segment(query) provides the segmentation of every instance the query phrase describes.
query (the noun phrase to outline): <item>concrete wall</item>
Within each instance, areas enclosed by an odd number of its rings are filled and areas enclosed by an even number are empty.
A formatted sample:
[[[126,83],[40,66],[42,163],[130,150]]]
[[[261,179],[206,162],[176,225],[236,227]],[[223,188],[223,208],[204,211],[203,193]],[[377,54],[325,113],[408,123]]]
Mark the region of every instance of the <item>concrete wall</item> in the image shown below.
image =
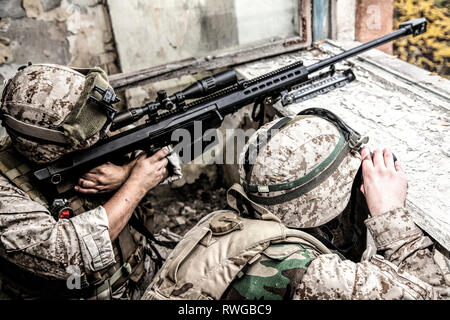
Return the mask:
[[[355,31],[356,29],[355,39],[361,42],[367,42],[391,32],[393,27],[393,0],[356,0],[356,14]],[[393,53],[393,49],[392,41],[388,43],[378,47],[378,49],[386,53],[391,54]]]
[[[257,1],[245,0],[218,0],[214,1],[196,0],[156,0],[152,1],[144,0],[107,0],[123,72],[134,71],[183,59],[208,55],[218,50],[226,50],[244,44],[248,44],[277,37],[278,38],[292,37],[298,34],[298,0],[261,0]]]
[[[237,23],[239,44],[246,44],[272,38],[284,38],[298,36],[298,0],[234,0],[235,12]]]
[[[356,4],[356,0],[332,0],[332,21],[332,38],[341,41],[351,41],[355,39],[355,20]]]
[[[34,63],[53,63],[81,67],[87,67],[95,65],[103,67],[111,74],[119,71],[113,36],[111,31],[107,12],[101,0],[1,0],[0,13],[0,81],[14,73],[18,67],[30,61]]]
[[[212,50],[225,48],[237,44],[237,35],[235,27],[233,1],[175,0],[156,0],[152,1],[144,0],[107,0],[123,72],[133,71],[187,58],[208,54]]]

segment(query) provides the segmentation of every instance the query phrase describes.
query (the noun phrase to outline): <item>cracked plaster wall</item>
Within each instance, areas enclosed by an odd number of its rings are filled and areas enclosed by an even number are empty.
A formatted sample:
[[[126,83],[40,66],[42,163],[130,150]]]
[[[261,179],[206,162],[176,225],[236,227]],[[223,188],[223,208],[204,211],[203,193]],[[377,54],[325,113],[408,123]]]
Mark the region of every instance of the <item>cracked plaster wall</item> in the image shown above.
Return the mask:
[[[117,61],[117,56],[106,7],[103,1],[99,0],[0,0],[0,81],[11,76],[19,66],[25,64],[29,61],[36,63],[53,63],[79,67],[102,66],[110,74],[119,72]]]

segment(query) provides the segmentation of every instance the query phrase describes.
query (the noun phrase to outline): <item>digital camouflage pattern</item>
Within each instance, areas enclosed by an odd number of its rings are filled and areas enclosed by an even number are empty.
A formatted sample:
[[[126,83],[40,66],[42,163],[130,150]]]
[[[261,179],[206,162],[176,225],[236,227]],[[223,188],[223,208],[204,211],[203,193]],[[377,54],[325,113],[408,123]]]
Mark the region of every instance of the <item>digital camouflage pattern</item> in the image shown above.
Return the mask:
[[[212,214],[206,217],[181,240],[143,295],[142,299],[183,299],[264,300],[294,299],[307,300],[336,299],[367,300],[372,299],[449,299],[450,291],[450,281],[449,260],[436,248],[435,243],[416,226],[404,208],[399,208],[366,220],[365,224],[375,240],[376,248],[368,247],[361,262],[344,259],[337,254],[320,252],[311,244],[304,242],[299,244],[288,244],[292,238],[281,241],[288,243],[273,244],[262,250],[258,256],[255,251],[244,250],[250,239],[256,235],[247,219],[244,227],[222,236],[210,237],[207,226]],[[254,224],[258,232],[267,234],[272,225]],[[235,256],[237,252],[246,259]],[[379,245],[383,240],[383,248]]]
[[[334,149],[340,138],[339,130],[330,122],[319,117],[307,116],[297,116],[270,139],[255,158],[250,183],[262,186],[288,182],[301,178],[307,174],[327,158]],[[306,228],[319,226],[331,220],[340,214],[347,205],[350,198],[352,183],[361,163],[360,155],[349,153],[344,159],[335,172],[331,175],[316,188],[291,201],[275,205],[263,206],[281,219],[287,226],[297,228]],[[261,127],[256,133],[252,135],[241,153],[239,163],[239,172],[241,181],[245,181],[246,173],[243,165],[245,154],[250,145],[258,138],[265,139],[267,132],[278,119]],[[266,193],[259,193],[258,196],[267,196],[272,197],[294,190],[290,190]]]
[[[16,270],[20,274],[27,272],[47,280],[49,288],[53,281],[64,281],[73,274],[74,270],[78,270],[82,273],[91,274],[98,271],[107,270],[116,263],[120,266],[119,239],[111,243],[108,232],[108,220],[105,210],[102,206],[94,207],[70,219],[61,219],[57,221],[51,216],[47,208],[30,199],[26,193],[13,185],[4,177],[0,175],[0,267],[6,261],[14,265],[9,271]],[[131,299],[139,299],[154,276],[156,268],[154,262],[146,255],[141,271],[132,277],[133,281],[129,281],[115,291],[110,293],[106,292],[92,299],[110,299],[110,294],[115,298],[121,298],[126,291]],[[0,268],[0,292],[10,292],[11,286],[17,290],[17,282],[7,287],[9,281]],[[179,241],[179,236],[163,229],[159,234],[154,236],[159,240],[166,241]],[[39,298],[25,286],[20,292],[11,297],[16,299],[18,294],[25,298]],[[170,249],[157,246],[158,250],[164,259],[170,254]],[[136,238],[140,235],[132,233]],[[120,245],[127,245],[123,241]]]
[[[78,72],[65,66],[55,65],[31,65],[16,73],[4,89],[1,105],[2,111],[18,120],[46,128],[58,130],[79,99],[84,88],[85,76]],[[100,136],[98,133],[76,148],[69,146],[39,143],[20,136],[10,135],[16,149],[32,161],[38,163],[44,163],[56,160],[62,155],[75,150],[86,148],[97,142]]]
[[[13,185],[4,177],[0,175],[0,256],[24,269],[40,275],[56,279],[65,279],[69,276],[70,266],[76,266],[87,272],[94,272],[110,266],[115,262],[113,249],[108,232],[108,221],[105,210],[100,206],[71,219],[61,219],[57,221],[52,217],[47,208],[31,200],[27,194]],[[93,251],[90,242],[103,250]],[[82,237],[91,233],[90,237]]]
[[[229,289],[224,295],[223,299],[228,300],[281,300],[292,299],[295,293],[295,289],[300,283],[303,276],[312,260],[307,250],[301,244],[273,244],[266,250],[266,254],[249,268],[242,277],[233,281]],[[275,258],[267,256],[267,251],[284,251],[290,247],[295,249],[294,253],[290,250],[288,256],[282,255]]]
[[[38,298],[43,294],[50,297],[71,295],[64,280],[78,272],[91,284],[89,293],[75,293],[74,297],[98,299],[123,298],[130,297],[137,300],[154,275],[156,265],[144,251],[147,245],[141,235],[126,225],[114,242],[110,241],[108,218],[102,205],[107,201],[109,196],[101,195],[80,195],[71,190],[57,196],[67,199],[75,214],[73,218],[55,220],[49,211],[48,205],[54,197],[49,190],[43,190],[29,178],[36,163],[44,163],[52,161],[69,152],[90,146],[98,141],[100,135],[96,130],[107,117],[94,106],[90,114],[99,114],[99,121],[77,122],[65,122],[69,116],[80,114],[87,110],[74,108],[80,112],[73,113],[74,107],[87,100],[81,98],[95,85],[106,86],[106,74],[99,68],[90,69],[87,79],[83,74],[66,67],[55,65],[31,65],[19,71],[7,84],[2,94],[2,112],[23,123],[63,132],[66,139],[72,132],[85,133],[83,126],[91,130],[92,137],[73,147],[63,147],[58,145],[38,143],[30,140],[24,135],[20,137],[6,127],[14,147],[8,146],[8,139],[3,139],[0,154],[0,228],[0,267],[0,291],[13,292],[13,297]],[[175,235],[170,233],[156,236],[161,240],[174,240]],[[47,202],[33,196],[48,193]],[[163,259],[171,251],[159,248]],[[113,286],[103,280],[115,278]],[[103,284],[101,292],[96,289]],[[178,178],[171,176],[172,181]]]
[[[435,243],[416,226],[405,208],[399,208],[366,220],[366,225],[376,243],[375,254],[366,254],[360,264],[347,260],[341,260],[337,255],[321,255],[311,263],[303,278],[301,285],[297,288],[294,299],[450,299],[450,281],[449,260],[438,249]]]

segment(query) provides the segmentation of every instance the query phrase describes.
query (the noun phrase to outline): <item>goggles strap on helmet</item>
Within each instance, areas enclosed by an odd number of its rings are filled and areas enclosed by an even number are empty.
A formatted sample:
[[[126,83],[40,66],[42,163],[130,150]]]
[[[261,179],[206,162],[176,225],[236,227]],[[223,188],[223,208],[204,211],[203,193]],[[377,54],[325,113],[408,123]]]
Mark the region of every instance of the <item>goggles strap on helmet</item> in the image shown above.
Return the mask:
[[[350,150],[348,143],[346,143],[341,134],[340,142],[327,159],[324,160],[319,166],[302,178],[289,182],[277,185],[273,185],[267,186],[269,192],[274,191],[281,191],[297,187],[296,189],[281,195],[271,197],[257,196],[248,192],[250,200],[263,205],[273,205],[288,202],[314,189],[329,177],[339,166],[348,154]],[[252,187],[254,188],[254,186],[247,186],[247,188]]]
[[[353,153],[358,152],[363,144],[367,144],[369,140],[369,137],[365,136],[362,137],[356,134],[352,134],[349,139],[349,146],[351,150]]]
[[[254,202],[250,199],[245,191],[240,184],[236,183],[227,190],[227,202],[229,206],[238,212],[239,212],[242,216],[245,210],[242,204],[246,204],[246,208],[252,208],[252,214],[259,219],[264,220],[271,220],[281,222],[280,218],[279,218],[267,209],[258,204]]]
[[[351,150],[354,152],[358,151],[362,144],[368,143],[368,137],[361,137],[361,135],[338,116],[334,113],[326,109],[320,108],[309,108],[301,111],[296,115],[314,115],[322,118],[332,123],[342,131],[346,136],[350,143]]]
[[[246,174],[246,181],[241,182],[250,199],[258,204],[267,205],[272,205],[279,204],[290,201],[314,189],[324,181],[338,168],[349,152],[355,153],[360,149],[361,145],[368,142],[368,137],[363,137],[349,126],[341,119],[329,110],[318,108],[310,108],[302,111],[296,115],[311,115],[318,116],[334,124],[339,130],[340,134],[340,138],[335,148],[327,158],[309,173],[302,177],[296,180],[278,184],[268,185],[250,185],[250,179],[253,166],[244,167]],[[255,193],[267,193],[287,190],[295,188],[295,189],[284,194],[272,197],[255,195]],[[260,149],[268,142],[269,137],[264,144],[253,147],[254,159]],[[274,125],[281,129],[290,119],[279,127],[279,122]],[[246,161],[248,160],[249,147],[246,154]]]
[[[259,139],[259,135],[254,143],[250,144],[246,151],[244,161],[244,169],[246,173],[246,181],[249,185],[254,162],[259,152],[270,140],[279,130],[293,119],[289,117],[283,117],[280,121],[276,122],[272,127],[267,130],[267,134],[266,139]]]

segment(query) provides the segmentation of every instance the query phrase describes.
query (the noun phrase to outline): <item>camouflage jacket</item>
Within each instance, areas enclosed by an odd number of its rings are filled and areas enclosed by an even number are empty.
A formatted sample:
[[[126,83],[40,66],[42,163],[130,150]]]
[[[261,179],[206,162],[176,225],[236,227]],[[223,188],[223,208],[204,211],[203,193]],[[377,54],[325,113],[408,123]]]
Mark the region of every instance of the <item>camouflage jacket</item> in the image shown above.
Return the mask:
[[[53,280],[48,282],[48,289],[55,283],[65,284],[69,277],[84,274],[94,274],[108,270],[121,262],[117,260],[120,245],[128,245],[119,241],[111,242],[108,230],[109,226],[105,209],[100,205],[68,219],[55,220],[46,207],[31,199],[29,195],[9,182],[4,176],[0,175],[0,266],[0,298],[23,297],[39,297],[29,292],[28,286],[17,290],[18,283],[14,281],[8,285],[9,277],[5,272],[4,267],[9,272],[13,272],[17,266],[26,273],[39,278]],[[134,286],[122,285],[111,293],[113,298],[120,298],[125,293],[132,299],[138,299],[153,277],[155,272],[155,263],[151,261],[150,256],[145,256],[141,268],[130,275]],[[159,240],[174,241],[180,240],[175,234],[168,232],[162,232],[155,237]],[[170,249],[156,246],[163,259],[169,254]],[[6,287],[14,287],[15,294],[3,296]],[[109,299],[106,289],[103,294],[92,298],[97,299]],[[140,236],[130,229],[135,239]]]
[[[53,218],[47,208],[30,199],[28,195],[20,189],[14,186],[4,177],[0,175],[0,256],[5,259],[26,270],[42,276],[57,279],[66,279],[70,274],[70,267],[77,267],[86,272],[95,272],[108,267],[115,263],[113,247],[108,232],[108,220],[104,208],[100,206],[69,219],[61,219],[57,221]]]
[[[400,208],[366,220],[365,223],[375,241],[377,254],[371,254],[367,249],[361,263],[342,259],[336,254],[320,254],[313,249],[307,248],[300,257],[291,256],[284,261],[276,261],[263,256],[246,271],[246,276],[234,281],[223,297],[225,299],[325,299],[447,299],[450,293],[450,279],[449,262],[435,247],[433,241],[416,226],[405,209]]]

